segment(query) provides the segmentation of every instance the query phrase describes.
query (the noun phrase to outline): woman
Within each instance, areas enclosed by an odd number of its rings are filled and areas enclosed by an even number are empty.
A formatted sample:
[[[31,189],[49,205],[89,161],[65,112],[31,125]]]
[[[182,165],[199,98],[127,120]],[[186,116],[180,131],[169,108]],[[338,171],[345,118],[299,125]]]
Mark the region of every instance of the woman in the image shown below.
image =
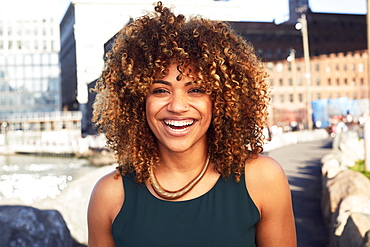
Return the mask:
[[[99,126],[99,130],[106,134],[108,146],[116,153],[118,164],[117,171],[103,177],[94,188],[88,209],[89,246],[296,246],[295,230],[289,186],[283,170],[277,162],[268,157],[260,155],[264,139],[262,132],[267,117],[268,89],[264,80],[267,76],[251,45],[238,36],[227,24],[197,17],[186,21],[183,15],[175,15],[159,1],[154,13],[143,16],[121,30],[111,51],[107,56],[106,66],[96,87],[97,97],[94,107],[94,120]]]

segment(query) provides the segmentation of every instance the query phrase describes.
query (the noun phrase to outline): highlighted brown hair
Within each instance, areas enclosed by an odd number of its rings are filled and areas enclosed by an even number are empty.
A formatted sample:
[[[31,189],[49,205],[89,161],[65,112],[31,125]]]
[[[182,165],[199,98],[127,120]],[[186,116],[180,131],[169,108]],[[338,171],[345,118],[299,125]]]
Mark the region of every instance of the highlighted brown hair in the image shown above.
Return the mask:
[[[267,75],[260,60],[256,55],[253,46],[232,30],[227,23],[205,19],[200,17],[193,17],[188,20],[182,15],[176,15],[159,1],[153,13],[145,15],[124,27],[119,33],[111,50],[107,55],[105,67],[94,89],[98,93],[94,105],[93,119],[99,127],[99,131],[106,134],[108,147],[115,152],[119,166],[118,171],[123,174],[135,172],[137,182],[142,183],[148,178],[148,166],[159,163],[159,158],[156,140],[146,121],[145,112],[145,101],[147,90],[156,78],[166,76],[168,65],[176,63],[180,72],[188,71],[205,87],[213,102],[213,113],[211,125],[208,131],[208,142],[211,161],[215,163],[215,168],[224,178],[235,174],[235,180],[239,181],[247,158],[254,158],[263,151],[263,139],[262,130],[267,118],[268,88],[265,82]]]

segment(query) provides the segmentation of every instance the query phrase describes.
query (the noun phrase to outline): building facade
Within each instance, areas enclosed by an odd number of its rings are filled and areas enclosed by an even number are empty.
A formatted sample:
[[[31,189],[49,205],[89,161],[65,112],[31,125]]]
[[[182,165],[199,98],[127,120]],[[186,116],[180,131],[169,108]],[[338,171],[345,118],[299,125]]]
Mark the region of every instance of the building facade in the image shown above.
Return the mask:
[[[57,23],[53,18],[17,19],[5,19],[0,16],[0,120],[7,119],[10,114],[20,114],[34,112],[47,112],[60,110],[60,80],[59,76],[60,72],[58,55],[59,51],[59,31]]]
[[[266,67],[269,74],[269,83],[271,87],[270,125],[288,126],[293,122],[298,123],[307,124],[307,106],[312,107],[312,102],[323,100],[349,99],[346,102],[358,102],[355,115],[359,116],[368,112],[368,80],[367,63],[368,55],[367,50],[360,50],[346,53],[332,53],[328,55],[313,56],[310,60],[311,68],[309,75],[305,71],[305,63],[303,58],[298,58],[286,59],[279,61],[267,62]],[[349,113],[353,114],[350,103],[346,106],[338,106],[337,108],[345,107],[345,112],[329,111],[329,117],[336,115]],[[310,75],[311,80],[306,80]],[[317,126],[319,124],[313,123]]]

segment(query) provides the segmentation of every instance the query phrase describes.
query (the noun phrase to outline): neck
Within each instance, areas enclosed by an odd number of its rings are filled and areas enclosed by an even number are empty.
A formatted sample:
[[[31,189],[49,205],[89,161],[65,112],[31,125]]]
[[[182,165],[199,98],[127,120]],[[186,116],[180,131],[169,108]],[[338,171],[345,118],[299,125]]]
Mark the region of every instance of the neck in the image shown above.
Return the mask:
[[[203,164],[207,158],[208,157],[207,150],[203,150],[201,151],[182,153],[173,153],[161,152],[160,157],[160,165],[158,168],[173,172],[177,171],[182,173],[187,172],[195,171],[195,172],[199,171],[200,165],[198,164]]]

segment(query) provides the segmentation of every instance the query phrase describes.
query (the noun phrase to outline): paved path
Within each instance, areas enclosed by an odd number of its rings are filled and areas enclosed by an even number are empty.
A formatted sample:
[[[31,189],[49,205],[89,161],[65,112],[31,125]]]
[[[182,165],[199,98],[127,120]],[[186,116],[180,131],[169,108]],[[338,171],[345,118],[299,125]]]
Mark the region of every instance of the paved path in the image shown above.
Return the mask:
[[[292,192],[293,202],[297,232],[298,247],[326,247],[328,239],[328,232],[324,224],[321,209],[321,166],[320,159],[331,150],[332,138],[322,140],[296,144],[269,151],[269,155],[277,160],[283,167],[288,177]]]

